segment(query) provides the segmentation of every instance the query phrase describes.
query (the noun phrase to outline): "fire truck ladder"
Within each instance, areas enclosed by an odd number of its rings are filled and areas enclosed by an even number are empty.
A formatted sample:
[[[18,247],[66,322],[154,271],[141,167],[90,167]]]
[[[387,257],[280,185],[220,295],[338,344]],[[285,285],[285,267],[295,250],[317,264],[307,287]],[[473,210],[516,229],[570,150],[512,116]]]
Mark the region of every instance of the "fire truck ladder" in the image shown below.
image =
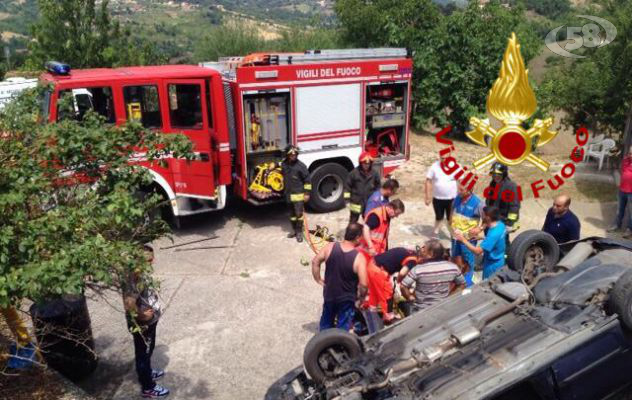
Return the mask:
[[[310,63],[322,61],[351,60],[380,59],[403,58],[407,56],[407,51],[403,48],[375,48],[371,49],[343,49],[321,50],[309,50],[302,54],[288,54],[270,55],[271,58],[275,56],[278,57],[278,64],[293,64]]]
[[[305,51],[303,54],[299,53],[259,53],[243,57],[222,57],[216,62],[206,62],[200,63],[200,66],[216,69],[226,77],[234,79],[234,75],[235,69],[245,64],[248,64],[249,60],[255,61],[259,65],[278,65],[301,64],[343,60],[395,59],[407,57],[408,53],[406,49],[402,48],[372,48],[370,49],[345,49],[311,50]]]

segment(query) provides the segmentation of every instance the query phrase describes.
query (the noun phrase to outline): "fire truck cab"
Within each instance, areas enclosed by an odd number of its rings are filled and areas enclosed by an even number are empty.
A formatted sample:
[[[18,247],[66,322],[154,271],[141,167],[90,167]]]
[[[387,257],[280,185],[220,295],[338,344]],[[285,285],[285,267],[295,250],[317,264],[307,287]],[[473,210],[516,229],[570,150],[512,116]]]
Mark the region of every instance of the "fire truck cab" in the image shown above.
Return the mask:
[[[110,123],[123,124],[130,120],[138,121],[145,127],[167,133],[183,133],[191,140],[197,157],[192,161],[168,158],[166,167],[135,161],[149,170],[159,191],[169,199],[175,218],[224,208],[229,185],[237,197],[255,204],[263,204],[282,199],[283,181],[278,164],[282,160],[284,148],[292,143],[301,149],[300,159],[306,164],[311,174],[313,187],[309,204],[314,210],[324,212],[344,207],[343,188],[347,173],[357,165],[359,155],[364,149],[373,154],[383,175],[389,174],[409,157],[408,145],[412,62],[404,49],[384,48],[310,51],[303,53],[260,53],[242,57],[230,57],[198,65],[179,65],[80,70],[72,70],[64,64],[51,64],[41,80],[54,86],[48,100],[48,121],[53,122],[61,118],[81,118],[89,110],[99,113]],[[57,101],[66,94],[73,95],[74,109],[71,115],[61,115]]]

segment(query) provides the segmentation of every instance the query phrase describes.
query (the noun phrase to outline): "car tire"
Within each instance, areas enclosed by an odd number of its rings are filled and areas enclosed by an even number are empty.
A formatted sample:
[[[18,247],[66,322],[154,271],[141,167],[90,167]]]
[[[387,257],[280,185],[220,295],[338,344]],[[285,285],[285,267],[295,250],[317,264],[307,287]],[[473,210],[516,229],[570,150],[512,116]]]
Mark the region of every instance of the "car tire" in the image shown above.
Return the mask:
[[[319,384],[324,382],[327,378],[333,376],[333,364],[325,365],[328,361],[322,357],[327,357],[327,352],[331,349],[335,351],[347,360],[353,359],[359,356],[362,352],[361,346],[356,336],[342,329],[328,329],[318,333],[306,345],[303,358],[305,370],[312,379]],[[335,359],[330,361],[338,362]]]
[[[610,296],[611,309],[618,314],[625,328],[632,331],[632,269],[623,274],[616,282]]]
[[[347,177],[348,173],[347,169],[340,164],[332,163],[327,163],[316,168],[311,174],[312,190],[310,194],[309,206],[315,211],[320,212],[331,212],[343,208],[345,204],[344,197],[344,183]]]
[[[559,247],[554,237],[547,233],[539,230],[528,230],[521,233],[511,242],[508,254],[507,263],[509,268],[524,275],[526,283],[530,283],[539,273],[552,271],[559,259],[560,252]]]

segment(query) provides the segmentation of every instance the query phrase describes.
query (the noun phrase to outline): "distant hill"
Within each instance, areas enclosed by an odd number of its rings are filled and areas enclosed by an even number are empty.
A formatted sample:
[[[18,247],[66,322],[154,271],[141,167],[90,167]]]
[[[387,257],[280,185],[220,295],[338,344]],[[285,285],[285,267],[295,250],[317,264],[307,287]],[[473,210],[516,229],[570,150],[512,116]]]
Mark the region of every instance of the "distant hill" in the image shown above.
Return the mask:
[[[210,27],[227,22],[236,22],[250,29],[256,29],[264,38],[273,38],[277,36],[279,27],[294,25],[313,25],[326,26],[332,24],[334,19],[333,0],[148,0],[110,0],[110,11],[138,36],[147,38],[154,42],[163,53],[173,60],[185,60],[196,42]],[[0,0],[0,55],[3,47],[9,47],[13,54],[23,54],[29,39],[30,26],[38,17],[37,0]]]
[[[316,23],[323,25],[330,24],[334,19],[333,0],[171,0],[110,0],[110,8],[113,14],[124,20],[147,22],[143,25],[144,29],[153,22],[164,25],[158,30],[177,32],[171,26],[200,24],[205,27],[211,24],[219,24],[224,16],[231,18],[238,16],[265,22],[303,25]],[[0,0],[0,35],[5,45],[11,41],[14,47],[24,44],[30,32],[30,25],[38,18],[37,0]]]

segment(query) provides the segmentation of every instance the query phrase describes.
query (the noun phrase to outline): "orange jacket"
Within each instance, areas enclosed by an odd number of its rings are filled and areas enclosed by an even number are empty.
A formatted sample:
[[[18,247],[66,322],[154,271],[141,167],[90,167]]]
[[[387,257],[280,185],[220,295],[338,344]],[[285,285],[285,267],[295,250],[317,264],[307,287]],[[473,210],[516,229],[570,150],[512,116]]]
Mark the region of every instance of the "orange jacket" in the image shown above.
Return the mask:
[[[388,249],[388,237],[390,225],[390,219],[387,211],[386,206],[381,206],[370,211],[366,216],[365,221],[373,214],[376,215],[380,223],[378,227],[370,231],[370,236],[373,246],[377,255],[383,253]],[[363,238],[361,243],[362,247],[368,250],[369,246]]]

